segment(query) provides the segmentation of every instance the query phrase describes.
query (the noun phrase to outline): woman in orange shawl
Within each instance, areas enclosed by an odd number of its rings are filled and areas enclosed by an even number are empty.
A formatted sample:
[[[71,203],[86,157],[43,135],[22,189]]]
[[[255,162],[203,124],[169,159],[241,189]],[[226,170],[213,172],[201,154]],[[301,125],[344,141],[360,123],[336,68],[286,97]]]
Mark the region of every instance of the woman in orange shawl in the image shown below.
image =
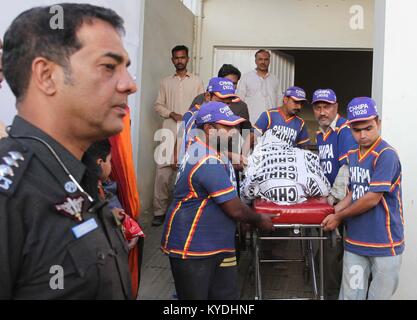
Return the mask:
[[[124,128],[121,133],[110,138],[112,158],[112,170],[111,179],[117,183],[118,187],[118,197],[126,213],[137,221],[140,214],[140,202],[137,184],[133,155],[131,135],[131,120],[129,107],[127,109],[128,113],[124,118]],[[140,278],[140,270],[143,252],[143,236],[138,241],[138,245],[130,251],[129,258],[129,266],[131,274],[133,295],[136,299],[138,293]]]

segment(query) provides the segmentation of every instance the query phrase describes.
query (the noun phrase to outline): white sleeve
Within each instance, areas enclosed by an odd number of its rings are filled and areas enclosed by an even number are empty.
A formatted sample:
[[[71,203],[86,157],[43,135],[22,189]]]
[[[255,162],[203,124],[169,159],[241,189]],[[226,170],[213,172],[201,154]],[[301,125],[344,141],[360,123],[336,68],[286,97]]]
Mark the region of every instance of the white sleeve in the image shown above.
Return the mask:
[[[237,91],[236,93],[242,101],[246,101],[247,93],[247,78],[244,74],[238,84]]]
[[[349,169],[348,165],[343,165],[339,170],[337,177],[336,177],[332,188],[330,192],[330,194],[340,201],[344,199],[347,194],[347,192],[349,181]]]

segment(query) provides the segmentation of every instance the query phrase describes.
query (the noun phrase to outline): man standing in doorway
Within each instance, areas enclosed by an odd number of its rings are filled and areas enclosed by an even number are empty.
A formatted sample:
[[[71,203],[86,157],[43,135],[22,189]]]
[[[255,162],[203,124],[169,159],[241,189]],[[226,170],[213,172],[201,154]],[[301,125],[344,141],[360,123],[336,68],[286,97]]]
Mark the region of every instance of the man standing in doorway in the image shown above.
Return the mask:
[[[253,122],[257,120],[263,112],[277,105],[278,104],[279,86],[278,79],[273,74],[269,73],[270,59],[271,55],[269,51],[262,49],[256,53],[255,57],[256,69],[251,71],[248,73],[243,75],[241,80],[238,85],[237,95],[248,104],[250,118]]]
[[[177,133],[177,129],[180,125],[183,118],[195,96],[204,92],[203,83],[198,77],[188,72],[187,67],[189,60],[189,49],[185,46],[176,46],[172,51],[172,62],[176,69],[176,73],[163,79],[161,82],[158,97],[155,104],[155,111],[164,119],[162,128],[170,130],[172,132],[175,142],[169,151],[172,153],[172,157],[167,156],[168,161],[161,159],[156,159],[157,164],[154,188],[154,218],[152,222],[152,226],[160,226],[164,221],[165,213],[169,203],[173,181],[174,174],[176,166],[174,156]]]
[[[332,206],[342,200],[346,196],[349,177],[349,172],[347,162],[347,154],[349,150],[353,149],[356,144],[346,119],[342,118],[338,113],[338,106],[336,94],[332,89],[319,89],[314,92],[312,102],[314,115],[319,125],[319,130],[316,136],[317,145],[319,149],[319,153],[320,161],[326,177],[329,181],[332,187],[328,200]],[[325,275],[324,280],[327,299],[336,300],[340,290],[340,286],[342,275],[343,243],[339,241],[335,247],[327,240],[324,244],[324,265]]]

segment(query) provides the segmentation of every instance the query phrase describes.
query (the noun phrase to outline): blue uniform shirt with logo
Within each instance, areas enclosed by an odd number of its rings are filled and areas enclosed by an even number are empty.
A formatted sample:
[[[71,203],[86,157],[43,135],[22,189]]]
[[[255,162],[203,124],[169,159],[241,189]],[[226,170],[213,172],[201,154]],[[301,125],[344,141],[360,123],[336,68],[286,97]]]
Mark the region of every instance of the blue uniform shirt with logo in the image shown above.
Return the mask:
[[[270,129],[278,139],[284,142],[293,147],[305,145],[309,144],[309,137],[308,132],[303,119],[297,116],[294,116],[287,119],[280,108],[276,108],[263,112],[257,121],[254,127],[259,132],[263,134]]]
[[[234,239],[236,226],[234,221],[223,212],[219,204],[223,203],[238,197],[236,189],[236,182],[233,168],[227,158],[223,158],[214,150],[210,148],[199,138],[195,138],[194,142],[189,146],[179,170],[175,187],[173,202],[168,210],[161,242],[161,247],[163,251],[173,257],[185,258],[200,258],[222,253],[235,253]]]
[[[332,186],[340,168],[347,163],[347,157],[348,151],[352,149],[356,146],[356,142],[353,137],[350,129],[346,122],[348,121],[338,115],[337,116],[334,128],[330,127],[326,133],[318,131],[316,137],[317,144],[319,151],[320,162],[323,168],[326,177]]]
[[[405,246],[404,241],[404,225],[402,201],[401,178],[401,166],[399,158],[396,152],[390,145],[380,138],[379,138],[366,154],[361,155],[359,149],[349,151],[348,157],[350,176],[350,188],[353,193],[352,198],[354,203],[368,192],[383,193],[381,201],[374,207],[362,214],[345,220],[347,235],[345,241],[345,249],[350,252],[360,255],[367,256],[393,256],[402,254]]]

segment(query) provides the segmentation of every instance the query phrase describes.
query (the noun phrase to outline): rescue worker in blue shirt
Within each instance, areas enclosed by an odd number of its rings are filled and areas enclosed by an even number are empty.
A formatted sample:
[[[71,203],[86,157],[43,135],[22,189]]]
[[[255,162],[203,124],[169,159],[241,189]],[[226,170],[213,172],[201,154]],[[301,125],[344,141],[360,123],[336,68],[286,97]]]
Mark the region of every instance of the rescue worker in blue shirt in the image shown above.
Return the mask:
[[[207,90],[204,94],[204,102],[206,103],[212,101],[222,102],[230,106],[232,103],[236,103],[240,101],[239,97],[236,94],[235,86],[231,80],[227,78],[215,77],[210,79]],[[185,152],[189,145],[194,139],[193,130],[196,127],[195,122],[197,114],[201,107],[199,104],[195,104],[183,115],[184,134],[181,149],[180,148],[181,154],[179,158],[179,162],[181,162],[182,156]],[[249,121],[246,120],[241,123],[245,124]]]
[[[222,102],[228,105],[234,114],[246,120],[238,125],[239,133],[242,133],[244,137],[248,131],[249,132],[252,127],[248,119],[247,112],[240,110],[246,106],[236,94],[236,86],[229,78],[215,77],[210,80],[206,91],[204,97],[206,103],[212,101]],[[180,163],[188,147],[194,140],[196,126],[195,122],[197,114],[201,106],[195,103],[183,117],[183,136],[178,158],[178,163]],[[228,156],[233,163],[237,177],[238,178],[239,171],[243,170],[243,164],[246,163],[246,158],[241,156],[241,138],[237,138],[229,145]],[[235,111],[239,109],[239,114]],[[238,187],[239,185],[239,178],[238,181]]]
[[[307,100],[305,91],[301,88],[293,86],[286,89],[283,101],[283,106],[263,112],[253,127],[255,128],[246,140],[243,149],[243,155],[246,156],[255,143],[255,138],[264,134],[268,131],[271,130],[275,136],[285,144],[290,146],[303,148],[309,145],[310,140],[305,122],[302,118],[298,116]]]
[[[192,143],[188,149],[179,168],[174,194],[174,199],[168,211],[161,242],[161,248],[169,257],[177,294],[180,300],[233,300],[239,298],[237,282],[237,264],[234,240],[237,220],[270,231],[273,227],[272,222],[269,216],[261,215],[255,213],[239,199],[236,188],[236,182],[233,167],[223,151],[227,152],[227,142],[224,150],[218,149],[223,140],[228,140],[236,130],[236,126],[246,120],[235,115],[226,104],[219,102],[211,102],[203,104],[197,115],[196,124],[199,130]]]
[[[346,156],[349,150],[353,148],[356,144],[346,120],[338,114],[338,104],[335,92],[331,89],[319,89],[314,92],[312,101],[314,116],[319,125],[319,131],[317,131],[316,140],[319,152],[320,161],[326,177],[329,181],[332,188],[328,199],[330,204],[333,205],[343,199],[346,195],[349,175]],[[324,272],[325,276],[324,280],[326,297],[328,299],[337,299],[339,294],[342,275],[343,243],[338,241],[334,247],[329,241],[324,242]]]
[[[317,131],[316,139],[319,150],[320,161],[326,177],[332,186],[341,168],[347,164],[347,154],[349,150],[353,148],[356,144],[346,120],[338,114],[338,106],[336,94],[332,89],[319,89],[314,92],[312,102],[314,115],[319,125],[319,131]],[[342,200],[345,195],[340,196],[335,192],[334,196],[336,200]]]
[[[343,277],[339,299],[364,300],[387,300],[393,296],[399,283],[399,275],[405,243],[404,238],[404,221],[401,184],[402,178],[401,164],[397,153],[380,135],[381,124],[375,101],[367,97],[360,97],[352,100],[348,106],[348,119],[354,137],[358,144],[357,148],[349,151],[348,156],[350,179],[350,192],[344,199],[335,206],[335,214],[329,216],[323,221],[322,225],[325,231],[333,230],[339,226],[343,220],[346,227],[345,250],[343,261]],[[370,274],[373,280],[369,283]]]

